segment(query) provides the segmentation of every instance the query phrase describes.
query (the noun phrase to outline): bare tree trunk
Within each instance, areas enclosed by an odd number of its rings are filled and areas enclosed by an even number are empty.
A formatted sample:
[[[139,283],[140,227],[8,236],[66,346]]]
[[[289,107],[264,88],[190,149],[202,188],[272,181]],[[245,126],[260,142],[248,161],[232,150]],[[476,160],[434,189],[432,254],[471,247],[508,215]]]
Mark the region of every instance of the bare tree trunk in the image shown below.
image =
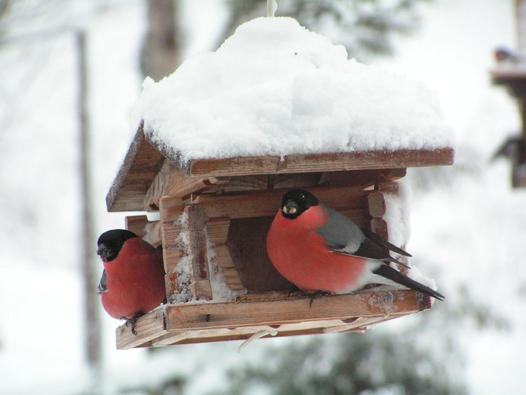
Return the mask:
[[[141,52],[141,70],[144,76],[150,76],[155,80],[159,80],[174,71],[181,61],[180,56],[181,49],[179,44],[182,42],[180,33],[176,23],[178,12],[178,2],[175,0],[148,0],[148,28]]]
[[[92,180],[90,172],[90,152],[88,104],[88,83],[86,39],[84,31],[77,31],[76,35],[78,74],[78,108],[79,130],[80,174],[80,185],[82,240],[82,269],[83,279],[84,311],[85,357],[89,365],[97,376],[101,367],[102,358],[101,349],[101,324],[98,309],[98,298],[95,291],[97,279],[96,270],[94,266],[95,254],[95,247],[93,217]]]

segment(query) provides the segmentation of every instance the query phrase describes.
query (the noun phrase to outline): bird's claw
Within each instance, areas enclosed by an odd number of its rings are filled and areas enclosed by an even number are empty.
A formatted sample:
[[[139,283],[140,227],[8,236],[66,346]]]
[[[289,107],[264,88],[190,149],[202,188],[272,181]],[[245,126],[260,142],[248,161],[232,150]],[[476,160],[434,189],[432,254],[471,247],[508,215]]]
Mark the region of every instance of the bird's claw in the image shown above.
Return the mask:
[[[292,286],[288,292],[287,296],[289,297],[299,292],[303,293],[304,292],[300,290],[297,286],[293,285]]]
[[[310,295],[309,307],[312,307],[313,302],[316,297],[321,296],[326,296],[331,294],[330,292],[322,291],[317,291],[311,294],[307,294]]]
[[[137,336],[136,325],[138,318],[145,314],[142,312],[137,312],[133,317],[127,320],[125,324],[127,327],[130,326],[131,333],[135,336]]]

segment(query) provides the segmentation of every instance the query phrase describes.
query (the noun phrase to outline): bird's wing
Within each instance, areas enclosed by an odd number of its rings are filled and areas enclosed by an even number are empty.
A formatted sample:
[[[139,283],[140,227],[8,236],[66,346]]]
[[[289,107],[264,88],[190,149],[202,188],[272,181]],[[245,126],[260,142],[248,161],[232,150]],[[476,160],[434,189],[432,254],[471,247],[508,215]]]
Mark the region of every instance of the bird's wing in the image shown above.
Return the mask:
[[[105,270],[103,270],[101,278],[97,288],[97,293],[100,294],[107,292],[106,283],[106,274]]]
[[[384,240],[375,233],[368,230],[362,230],[352,221],[342,214],[326,206],[322,206],[328,215],[328,222],[322,227],[317,229],[316,232],[323,237],[329,250],[336,253],[372,259],[387,261],[391,261],[405,265],[394,258],[390,256],[389,250],[393,251],[406,256],[410,256],[408,253],[401,249]]]

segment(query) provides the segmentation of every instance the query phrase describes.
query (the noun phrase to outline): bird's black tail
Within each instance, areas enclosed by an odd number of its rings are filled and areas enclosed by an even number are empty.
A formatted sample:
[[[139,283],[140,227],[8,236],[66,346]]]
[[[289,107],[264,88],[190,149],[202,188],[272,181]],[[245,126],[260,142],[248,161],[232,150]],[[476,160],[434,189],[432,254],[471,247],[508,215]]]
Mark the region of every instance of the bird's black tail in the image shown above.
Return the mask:
[[[445,299],[445,296],[428,287],[410,278],[389,266],[384,264],[372,272],[381,276],[414,290],[420,291],[441,301]]]

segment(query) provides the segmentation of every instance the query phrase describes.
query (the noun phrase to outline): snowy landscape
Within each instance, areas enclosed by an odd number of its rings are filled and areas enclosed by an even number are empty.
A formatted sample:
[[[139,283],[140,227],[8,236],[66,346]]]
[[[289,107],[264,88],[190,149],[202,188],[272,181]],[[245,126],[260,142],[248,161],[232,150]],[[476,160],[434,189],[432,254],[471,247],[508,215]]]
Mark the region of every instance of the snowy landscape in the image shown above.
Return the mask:
[[[123,226],[125,213],[107,214],[104,199],[135,132],[142,88],[138,59],[145,23],[145,4],[141,1],[115,2],[94,12],[83,2],[74,3],[74,19],[64,13],[1,25],[0,30],[12,40],[0,41],[0,119],[4,127],[0,139],[0,161],[3,190],[0,199],[7,215],[1,245],[0,303],[6,313],[0,321],[0,394],[146,393],[162,387],[166,393],[203,394],[229,393],[231,382],[246,380],[246,366],[258,371],[281,366],[276,356],[286,348],[317,358],[295,377],[293,367],[288,374],[300,381],[329,371],[345,341],[357,348],[365,345],[363,361],[354,372],[381,383],[385,378],[374,369],[384,364],[397,365],[397,361],[383,358],[375,346],[387,339],[396,339],[401,346],[390,354],[402,357],[408,348],[426,355],[415,364],[415,374],[472,394],[522,394],[521,374],[526,368],[526,318],[524,314],[526,303],[526,226],[525,191],[510,188],[510,166],[506,160],[489,160],[502,141],[521,127],[516,105],[504,89],[491,84],[489,70],[494,67],[493,50],[500,45],[516,47],[514,4],[513,0],[438,0],[420,5],[421,23],[414,35],[395,38],[395,55],[368,61],[384,73],[397,76],[394,91],[417,92],[441,109],[443,118],[434,113],[447,137],[435,144],[449,144],[449,130],[455,133],[456,158],[454,167],[410,169],[405,183],[410,191],[410,236],[407,249],[413,256],[412,263],[433,279],[447,299],[426,312],[372,327],[366,334],[325,335],[312,344],[310,337],[258,340],[238,353],[239,342],[177,346],[153,353],[140,349],[121,351],[115,350],[115,328],[121,323],[108,317],[101,308],[104,362],[101,371],[90,371],[84,360],[80,228],[78,126],[75,114],[77,88],[75,43],[69,27],[83,27],[88,35],[93,192],[96,234]],[[220,0],[183,1],[185,59],[209,58],[227,11]],[[410,112],[399,120],[383,97],[382,111],[417,131],[427,125],[410,118],[412,102],[393,97],[393,104]],[[267,131],[279,133],[281,109],[260,107],[247,103],[268,116]],[[200,108],[197,102],[184,102],[188,122],[207,121],[191,115]],[[315,111],[317,104],[304,87],[304,112]],[[402,394],[401,387],[392,386],[360,393]],[[261,382],[238,393],[272,393]],[[269,70],[270,86],[276,89],[287,82]],[[279,141],[266,152],[282,154]],[[338,128],[338,124],[320,123],[319,128]],[[400,83],[406,80],[422,82],[425,86]],[[156,85],[146,81],[144,95]],[[340,49],[333,64],[343,63]],[[186,92],[192,92],[191,69]],[[195,147],[188,146],[188,158],[195,154]],[[338,36],[328,34],[328,38],[338,45]],[[375,110],[362,105],[366,114]],[[436,137],[430,128],[426,136]],[[30,36],[44,30],[50,33]]]

